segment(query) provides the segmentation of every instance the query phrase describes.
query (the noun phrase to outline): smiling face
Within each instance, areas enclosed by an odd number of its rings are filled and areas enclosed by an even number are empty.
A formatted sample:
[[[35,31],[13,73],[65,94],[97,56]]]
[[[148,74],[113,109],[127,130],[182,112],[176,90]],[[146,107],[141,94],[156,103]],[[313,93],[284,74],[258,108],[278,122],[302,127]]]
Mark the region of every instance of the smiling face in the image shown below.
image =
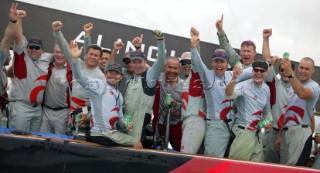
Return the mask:
[[[310,79],[311,79],[312,74],[313,74],[315,69],[314,68],[314,63],[312,59],[310,58],[303,58],[300,62],[298,68],[298,77],[300,81],[300,82],[304,82]]]
[[[219,58],[213,58],[212,65],[212,67],[215,72],[218,76],[222,76],[224,75],[227,68],[228,64],[227,60],[217,59]]]
[[[106,63],[110,57],[112,55],[108,52],[103,52],[102,56],[99,61],[99,65],[101,69],[104,69],[106,64]]]
[[[131,62],[132,68],[133,70],[133,74],[136,75],[141,75],[145,70],[145,62],[146,64],[145,60],[137,59],[132,59]]]
[[[168,81],[176,81],[177,78],[179,73],[180,69],[179,59],[175,57],[176,58],[169,58],[166,63],[164,69],[165,79]]]
[[[57,44],[54,46],[53,53],[55,64],[57,66],[63,66],[67,61],[64,55]]]
[[[256,54],[256,51],[255,51],[253,46],[249,45],[242,45],[240,50],[240,54],[241,58],[243,64],[248,65],[252,64],[254,62]]]
[[[253,67],[253,77],[252,77],[254,82],[258,85],[262,85],[262,84],[264,80],[267,75],[267,71],[263,68],[259,67],[255,67],[254,69]]]
[[[113,70],[107,70],[105,74],[106,80],[108,84],[113,86],[117,86],[119,82],[122,78],[122,74],[117,71]]]
[[[89,48],[86,55],[86,59],[85,62],[87,67],[92,68],[96,67],[98,66],[101,55],[101,53],[102,51],[98,49]]]
[[[28,45],[27,50],[29,57],[31,57],[33,59],[39,59],[41,55],[43,52],[43,51],[42,47],[36,46],[29,46]]]

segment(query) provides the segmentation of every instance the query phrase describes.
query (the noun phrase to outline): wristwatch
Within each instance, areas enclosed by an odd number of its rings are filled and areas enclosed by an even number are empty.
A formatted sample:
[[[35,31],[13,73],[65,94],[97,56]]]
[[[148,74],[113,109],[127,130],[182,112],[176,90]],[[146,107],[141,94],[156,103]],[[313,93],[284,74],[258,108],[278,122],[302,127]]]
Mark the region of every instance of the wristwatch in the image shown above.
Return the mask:
[[[289,78],[294,78],[295,76],[296,75],[292,74],[287,77]]]

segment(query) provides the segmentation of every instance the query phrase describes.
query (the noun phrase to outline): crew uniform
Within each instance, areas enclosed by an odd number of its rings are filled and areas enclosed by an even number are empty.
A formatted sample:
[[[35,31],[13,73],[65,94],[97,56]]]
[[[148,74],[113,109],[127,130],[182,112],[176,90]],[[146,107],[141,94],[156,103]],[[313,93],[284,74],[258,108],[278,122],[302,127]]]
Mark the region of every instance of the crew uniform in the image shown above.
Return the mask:
[[[163,135],[163,131],[166,127],[165,123],[167,119],[166,118],[168,114],[168,108],[166,108],[166,96],[167,94],[171,94],[172,99],[176,101],[177,105],[176,106],[172,106],[172,110],[179,111],[181,114],[181,98],[184,81],[178,77],[177,84],[176,82],[175,86],[170,86],[170,84],[166,82],[164,74],[162,74],[159,79],[159,85],[157,85],[156,93],[155,94],[154,110],[154,114],[153,125],[156,120],[159,124],[158,128],[161,135]],[[177,116],[171,113],[173,112],[171,110],[169,125],[170,123],[169,132],[169,140],[171,145],[174,150],[179,151],[180,151],[182,134],[182,127],[181,116]]]
[[[181,112],[182,128],[181,151],[182,153],[193,154],[197,153],[203,141],[205,133],[206,106],[205,96],[203,92],[203,86],[199,74],[193,68],[185,82],[183,86],[182,99]]]
[[[128,134],[132,136],[136,139],[141,141],[143,143],[145,140],[145,126],[151,122],[151,113],[154,100],[155,88],[156,85],[164,66],[166,57],[165,52],[165,45],[164,40],[158,40],[158,55],[157,59],[152,66],[140,75],[134,75],[132,79],[130,79],[127,86],[126,95],[124,99],[125,104],[125,112],[124,110],[125,115],[132,115],[132,121],[134,125],[133,129],[129,130]],[[131,53],[131,61],[135,59],[145,60],[143,52],[136,51]]]
[[[28,45],[24,39],[23,45],[19,46],[15,45],[14,48],[14,58],[13,62],[14,80],[12,87],[9,103],[10,108],[9,127],[15,128],[18,130],[35,131],[39,131],[41,123],[42,115],[42,111],[43,93],[45,89],[47,81],[47,77],[48,67],[50,63],[53,59],[51,54],[42,54],[39,59],[32,59],[28,54],[26,50],[26,46],[37,46],[42,48],[42,39],[34,37],[29,40]]]
[[[91,114],[90,107],[91,109],[90,99],[90,95],[88,89],[85,88],[75,80],[72,83],[72,90],[70,104],[70,113],[77,111],[78,111],[82,112],[80,108],[87,106],[89,111],[87,115],[89,120],[91,118]],[[61,31],[57,32],[53,32],[54,37],[57,42],[58,45],[65,56],[69,64],[72,64],[72,58],[70,54],[68,44],[64,37],[63,36]],[[96,68],[90,69],[85,66],[85,62],[81,60],[79,60],[81,65],[81,70],[88,76],[94,78],[103,80],[105,78],[104,75],[98,66]],[[85,39],[85,45],[89,45],[90,41],[87,39]],[[78,134],[73,134],[76,135]]]
[[[272,130],[268,131],[266,131],[264,139],[265,151],[265,161],[268,162],[276,163],[280,163],[280,157],[279,152],[275,149],[275,145],[277,138],[279,130],[283,124],[283,120],[285,112],[285,107],[287,103],[287,98],[288,92],[291,88],[291,84],[282,80],[277,78],[274,68],[271,72],[270,70],[270,75],[272,76],[271,80],[270,80],[266,82],[270,89],[270,100],[271,112],[273,120],[273,126]]]
[[[233,101],[225,100],[224,92],[227,84],[231,81],[233,73],[232,71],[226,71],[223,76],[218,76],[214,70],[209,70],[206,66],[202,61],[198,52],[196,48],[191,49],[192,57],[192,63],[195,70],[199,72],[199,74],[204,86],[204,91],[206,99],[207,110],[206,117],[206,130],[204,143],[205,149],[204,155],[219,157],[223,157],[225,153],[229,139],[230,135],[229,131],[226,125],[226,120],[230,125],[233,118]],[[238,81],[250,78],[252,69],[247,69],[239,76]],[[227,62],[228,58],[224,51],[223,56],[214,54],[213,59],[221,59]]]
[[[121,94],[118,89],[114,86],[109,85],[105,79],[95,79],[91,77],[85,75],[83,70],[81,68],[81,64],[79,60],[75,60],[72,65],[73,73],[76,80],[87,89],[89,90],[90,94],[90,99],[92,107],[92,118],[90,122],[91,127],[89,141],[103,144],[108,145],[126,145],[133,146],[137,141],[136,139],[124,133],[118,131],[116,128],[125,129],[124,122],[124,117],[122,112],[123,98]],[[121,69],[120,65],[116,64],[108,64],[107,70],[114,70],[121,73]],[[103,140],[99,137],[108,138]]]
[[[236,118],[234,127],[232,129],[236,136],[231,146],[230,151],[229,158],[242,160],[253,161],[264,161],[263,144],[261,130],[257,127],[257,123],[263,119],[271,117],[270,110],[271,112],[270,103],[270,91],[267,85],[264,83],[260,86],[255,83],[252,78],[236,85],[234,89],[234,94],[226,99],[236,99],[237,112],[235,116]],[[263,62],[255,62],[252,67],[260,67],[266,70],[268,69],[268,65]]]
[[[43,132],[48,132],[58,134],[66,134],[67,124],[69,112],[70,98],[71,93],[70,90],[69,82],[72,82],[67,80],[67,76],[70,75],[69,78],[72,79],[72,75],[71,68],[69,64],[65,63],[62,67],[58,68],[55,66],[55,62],[52,62],[49,67],[47,87],[44,96],[45,98],[43,106],[43,118],[40,131]]]
[[[312,134],[310,126],[311,119],[315,105],[319,97],[320,88],[318,83],[317,83],[311,79],[302,83],[304,88],[309,88],[313,94],[313,98],[308,100],[304,99],[300,99],[296,93],[295,95],[293,88],[290,89],[288,93],[288,99],[284,121],[284,125],[280,150],[280,163],[287,164],[293,164],[301,166],[306,166],[311,151],[312,143]]]

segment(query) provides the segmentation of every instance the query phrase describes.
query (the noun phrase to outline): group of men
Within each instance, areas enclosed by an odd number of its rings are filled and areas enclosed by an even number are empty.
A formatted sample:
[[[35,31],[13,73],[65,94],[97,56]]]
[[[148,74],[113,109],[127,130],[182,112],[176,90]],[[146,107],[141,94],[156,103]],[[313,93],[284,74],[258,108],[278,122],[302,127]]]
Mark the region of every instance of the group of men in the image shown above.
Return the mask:
[[[146,141],[147,129],[149,124],[163,136],[169,123],[169,140],[174,150],[189,154],[198,154],[204,146],[204,155],[251,161],[261,161],[297,165],[306,165],[310,154],[312,143],[312,113],[319,96],[320,86],[310,78],[314,72],[314,61],[308,57],[302,58],[297,69],[297,78],[295,74],[295,69],[288,58],[281,58],[270,55],[269,38],[272,34],[272,29],[263,29],[263,60],[255,60],[256,46],[251,40],[242,42],[239,56],[230,44],[223,29],[223,15],[216,23],[217,33],[221,49],[214,50],[212,57],[212,70],[208,69],[202,60],[200,50],[200,32],[192,27],[190,31],[190,52],[182,53],[181,58],[174,56],[166,57],[164,34],[157,29],[153,33],[158,45],[157,59],[152,66],[148,66],[141,46],[144,36],[135,37],[132,42],[136,49],[127,52],[122,60],[124,68],[115,62],[117,52],[124,46],[120,40],[115,42],[111,51],[102,49],[97,45],[92,45],[90,34],[94,25],[90,23],[84,25],[85,38],[84,47],[80,47],[72,40],[68,43],[62,33],[63,23],[57,20],[52,23],[53,34],[55,41],[52,54],[43,53],[43,46],[41,38],[33,37],[28,41],[23,37],[22,22],[27,12],[18,9],[18,4],[13,2],[9,14],[10,19],[1,44],[1,65],[10,60],[9,50],[12,36],[14,40],[14,56],[12,68],[9,68],[13,82],[9,98],[5,94],[6,75],[1,81],[1,104],[8,99],[9,113],[8,118],[9,126],[21,130],[47,132],[64,134],[71,133],[77,138],[110,146],[116,145],[131,146],[137,148],[150,147]],[[280,80],[276,76],[276,70],[273,66],[280,61]],[[274,122],[261,126],[270,117]],[[266,128],[266,133],[262,135],[261,128]],[[180,79],[179,72],[183,73]],[[171,97],[167,100],[169,93]]]

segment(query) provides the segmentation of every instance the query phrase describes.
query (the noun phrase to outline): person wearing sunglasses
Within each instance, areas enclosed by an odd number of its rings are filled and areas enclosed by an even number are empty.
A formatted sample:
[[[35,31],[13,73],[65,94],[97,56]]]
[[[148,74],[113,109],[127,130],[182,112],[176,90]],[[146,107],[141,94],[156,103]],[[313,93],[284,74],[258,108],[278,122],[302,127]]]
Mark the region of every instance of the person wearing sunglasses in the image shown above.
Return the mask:
[[[46,79],[49,65],[53,60],[52,55],[47,53],[43,53],[43,42],[41,38],[37,37],[33,37],[27,41],[23,35],[22,19],[26,16],[26,12],[22,10],[17,9],[18,4],[13,4],[10,10],[10,22],[15,23],[14,36],[15,40],[14,51],[13,68],[14,80],[9,101],[10,112],[9,123],[9,127],[14,128],[18,130],[35,131],[39,132],[42,118],[42,112],[43,94],[47,81]]]
[[[191,59],[194,69],[198,72],[201,79],[206,100],[207,111],[206,112],[206,131],[204,141],[205,150],[203,154],[216,157],[224,157],[230,136],[230,133],[228,129],[229,124],[231,125],[233,118],[233,101],[225,100],[224,91],[227,85],[231,80],[233,76],[241,72],[242,70],[240,66],[235,66],[232,71],[227,71],[228,61],[228,57],[225,51],[221,49],[216,49],[212,57],[212,70],[209,70],[203,62],[196,48],[200,41],[199,37],[195,35],[191,35],[191,41],[190,41],[192,57]],[[252,76],[252,69],[245,69],[241,74],[239,78],[239,82],[243,80],[248,79]],[[192,33],[194,33],[195,28],[191,28]]]
[[[184,52],[181,56],[180,62],[181,66],[181,71],[183,74],[182,79],[186,79],[189,75],[191,71],[192,67],[191,69],[191,52]]]
[[[240,55],[236,53],[236,52],[230,44],[225,32],[224,33],[223,24],[223,13],[221,17],[221,18],[217,20],[216,25],[217,31],[218,29],[217,36],[218,34],[220,48],[225,50],[229,56],[229,63],[232,67],[233,66],[239,63],[240,65],[239,61],[241,61],[243,69],[250,67],[255,60],[256,52],[256,46],[254,42],[250,40],[243,41],[240,46]]]
[[[252,64],[253,70],[252,69],[253,74],[252,79],[236,84],[237,79],[239,75],[234,75],[232,79],[229,83],[225,91],[226,99],[231,100],[235,100],[237,108],[236,118],[235,124],[232,130],[235,133],[236,137],[231,146],[230,151],[229,158],[234,159],[250,161],[264,161],[263,140],[261,132],[261,128],[257,123],[267,118],[271,118],[270,97],[270,92],[269,88],[264,81],[267,76],[268,72],[269,66],[266,62],[262,61],[256,61]]]

